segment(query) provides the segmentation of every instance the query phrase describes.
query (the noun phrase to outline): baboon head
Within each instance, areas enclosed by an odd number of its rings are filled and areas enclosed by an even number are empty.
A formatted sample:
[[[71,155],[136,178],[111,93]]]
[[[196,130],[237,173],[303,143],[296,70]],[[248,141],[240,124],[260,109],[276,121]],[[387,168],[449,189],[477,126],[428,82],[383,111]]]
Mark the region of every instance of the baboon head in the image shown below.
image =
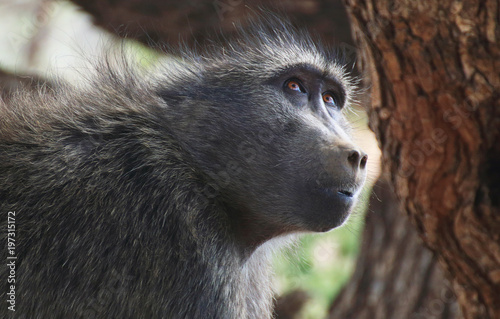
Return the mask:
[[[273,24],[265,23],[255,27],[225,47],[188,60],[188,68],[175,72],[176,76],[159,83],[174,83],[161,85],[157,91],[167,105],[165,112],[168,123],[183,147],[192,157],[198,169],[204,172],[213,185],[212,192],[206,193],[226,205],[239,234],[248,242],[258,243],[277,235],[294,231],[327,231],[342,224],[351,210],[365,180],[367,155],[354,144],[349,135],[349,126],[343,114],[353,101],[353,84],[338,58],[319,47],[308,36],[281,23]],[[168,79],[169,70],[164,71]]]

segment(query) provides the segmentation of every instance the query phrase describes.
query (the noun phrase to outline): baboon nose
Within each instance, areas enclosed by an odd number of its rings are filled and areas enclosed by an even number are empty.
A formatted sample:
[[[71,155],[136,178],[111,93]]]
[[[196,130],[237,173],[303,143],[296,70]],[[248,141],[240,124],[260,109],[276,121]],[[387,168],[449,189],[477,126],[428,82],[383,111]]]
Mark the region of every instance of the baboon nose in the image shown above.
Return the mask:
[[[364,169],[366,166],[368,155],[363,152],[361,152],[356,150],[352,150],[348,152],[348,161],[349,163],[355,170],[359,168],[360,169]]]

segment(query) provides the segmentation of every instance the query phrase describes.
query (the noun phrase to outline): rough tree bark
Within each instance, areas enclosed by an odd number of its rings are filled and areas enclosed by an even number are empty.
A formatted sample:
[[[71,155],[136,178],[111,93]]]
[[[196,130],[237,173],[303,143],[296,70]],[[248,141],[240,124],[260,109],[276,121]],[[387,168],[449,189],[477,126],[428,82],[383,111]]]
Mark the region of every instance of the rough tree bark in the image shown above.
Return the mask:
[[[399,204],[390,185],[384,178],[380,178],[374,186],[364,227],[361,248],[354,273],[350,280],[333,302],[330,308],[329,319],[446,319],[461,318],[455,296],[449,283],[444,279],[444,275],[438,264],[435,256],[424,246],[416,231],[409,221],[407,217],[402,214]]]
[[[461,1],[447,0],[421,1],[405,0],[401,1],[383,0],[377,1],[345,0],[352,23],[355,39],[361,54],[360,62],[363,70],[371,81],[370,125],[377,135],[390,181],[407,212],[424,241],[439,257],[441,264],[449,275],[465,318],[500,318],[500,60],[499,4],[497,0],[479,0]]]

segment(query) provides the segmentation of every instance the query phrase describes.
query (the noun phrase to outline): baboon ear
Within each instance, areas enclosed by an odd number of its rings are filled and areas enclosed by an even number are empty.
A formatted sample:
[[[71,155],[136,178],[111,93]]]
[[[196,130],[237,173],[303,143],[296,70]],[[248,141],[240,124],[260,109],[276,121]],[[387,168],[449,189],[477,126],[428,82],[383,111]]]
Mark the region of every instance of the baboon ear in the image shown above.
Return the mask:
[[[186,99],[186,96],[182,94],[171,89],[165,88],[159,88],[161,89],[157,90],[157,95],[166,102],[169,106],[179,105],[182,101]]]

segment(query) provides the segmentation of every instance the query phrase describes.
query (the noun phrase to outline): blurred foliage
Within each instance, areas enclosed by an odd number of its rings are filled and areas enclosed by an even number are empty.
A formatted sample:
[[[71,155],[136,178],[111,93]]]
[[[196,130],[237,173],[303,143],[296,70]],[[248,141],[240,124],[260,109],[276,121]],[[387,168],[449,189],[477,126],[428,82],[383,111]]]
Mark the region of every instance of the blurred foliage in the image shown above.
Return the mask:
[[[274,262],[275,280],[276,288],[279,295],[283,295],[299,288],[307,292],[311,298],[302,311],[301,318],[308,319],[325,318],[330,304],[347,282],[352,274],[359,251],[364,223],[364,218],[371,187],[366,187],[359,201],[355,211],[343,226],[324,234],[311,234],[303,235],[297,244],[277,255]]]

